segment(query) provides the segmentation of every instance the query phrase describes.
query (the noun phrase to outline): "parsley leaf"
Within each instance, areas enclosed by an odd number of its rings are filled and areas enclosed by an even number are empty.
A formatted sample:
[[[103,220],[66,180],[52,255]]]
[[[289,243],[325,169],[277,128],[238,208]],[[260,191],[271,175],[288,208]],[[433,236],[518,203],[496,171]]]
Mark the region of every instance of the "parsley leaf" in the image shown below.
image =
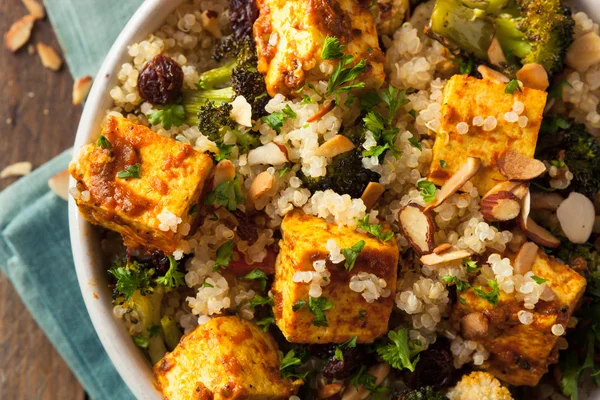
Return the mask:
[[[262,328],[263,332],[267,332],[271,324],[272,324],[276,321],[275,320],[273,316],[268,316],[270,317],[266,317],[256,322],[256,325]]]
[[[278,171],[278,175],[279,177],[283,177],[289,170],[289,168],[287,167],[284,168]]]
[[[442,280],[447,283],[450,284],[454,283],[458,292],[462,292],[466,290],[467,288],[471,286],[468,281],[463,281],[456,277],[457,276],[453,276],[447,275],[449,276],[444,276],[443,275]]]
[[[291,108],[287,103],[286,105],[281,111],[277,111],[270,114],[262,117],[261,120],[267,124],[279,134],[284,123],[286,121],[290,118],[294,119],[298,116]]]
[[[334,359],[341,361],[345,360],[344,359],[343,352],[341,348],[339,347],[335,348]]]
[[[375,111],[369,111],[363,119],[366,127],[370,132],[377,133],[385,129],[385,120],[383,116],[379,112]]]
[[[350,248],[341,249],[341,253],[345,256],[345,262],[344,266],[347,271],[351,271],[354,267],[357,258],[360,253],[364,249],[366,242],[363,240],[361,240],[355,244]]]
[[[423,190],[420,193],[425,202],[428,203],[435,201],[436,197],[436,186],[430,181],[426,180],[422,180],[417,183],[417,187]]]
[[[465,265],[467,274],[468,273],[473,273],[478,272],[480,268],[477,264],[477,261],[473,260],[470,258],[465,258],[467,259],[463,259],[463,264]]]
[[[162,335],[162,329],[160,325],[152,325],[147,328],[147,333],[148,331],[150,338]]]
[[[214,288],[214,285],[211,284],[205,281],[203,284],[203,287],[210,288]]]
[[[338,59],[339,61],[328,81],[328,85],[326,95],[338,94],[344,91],[349,91],[352,89],[365,87],[365,82],[360,82],[351,85],[349,83],[357,78],[359,74],[367,69],[366,59],[362,59],[353,66],[349,67],[353,60],[352,56],[343,53],[344,46],[342,46],[337,38],[328,36],[325,41],[321,56],[324,59],[329,60]]]
[[[360,309],[359,312],[359,319],[360,321],[364,321],[366,314],[366,310],[364,309]]]
[[[371,90],[366,93],[360,97],[360,105],[361,111],[365,112],[369,111],[378,105],[382,102],[382,100],[377,90]]]
[[[458,65],[460,74],[466,75],[470,75],[472,71],[474,64],[473,58],[469,57],[465,59],[461,57],[458,57],[451,60]]]
[[[566,80],[565,81],[564,79],[559,82],[551,87],[548,91],[548,99],[552,99],[553,98],[558,99],[562,99],[563,95],[563,87],[566,85],[572,88],[573,88],[572,84]]]
[[[292,307],[293,312],[295,312],[297,311],[306,305],[306,301],[302,300],[298,300]]]
[[[272,306],[274,305],[274,301],[272,297],[264,297],[258,294],[254,294],[256,295],[253,297],[249,303],[250,308],[254,308],[257,306],[271,305]]]
[[[499,288],[498,284],[496,280],[488,280],[487,284],[491,291],[486,291],[480,286],[473,287],[474,292],[480,297],[486,300],[495,307],[498,303],[499,299]]]
[[[344,359],[343,353],[343,349],[354,348],[356,347],[357,336],[354,336],[345,342],[337,346],[335,350],[334,358],[340,361],[343,361]]]
[[[412,137],[408,139],[408,140],[410,144],[414,147],[420,149],[418,150],[422,150],[422,147],[420,143],[418,138],[415,136]]]
[[[442,168],[446,168],[447,166],[447,162],[444,160],[439,160],[440,167]]]
[[[560,168],[565,166],[565,162],[564,161],[554,160],[549,160],[549,163],[553,166]]]
[[[309,309],[314,315],[313,325],[320,327],[328,327],[328,322],[326,316],[324,312],[330,309],[334,306],[334,303],[328,300],[324,297],[315,298],[309,295]]]
[[[522,90],[520,86],[518,81],[516,79],[512,79],[507,85],[505,89],[505,93],[510,94],[514,94],[514,92],[518,90],[518,91],[522,92]]]
[[[359,228],[374,236],[384,243],[392,239],[394,235],[391,231],[387,232],[383,232],[383,226],[379,224],[369,224],[369,215],[367,215],[361,220],[357,218],[356,219]]]
[[[190,208],[188,212],[189,215],[194,216],[198,213],[199,209],[199,205],[198,203],[194,203]]]
[[[424,349],[419,341],[409,339],[408,329],[399,329],[397,332],[392,330],[388,332],[388,337],[391,341],[391,343],[379,345],[376,348],[377,353],[385,362],[389,363],[392,367],[400,370],[407,369],[412,372],[414,372],[416,365],[420,358],[418,354]]]
[[[184,276],[186,275],[178,270],[178,263],[172,255],[168,255],[169,263],[169,269],[165,275],[156,279],[156,282],[165,286],[168,288],[176,288],[184,284]]]
[[[105,136],[101,135],[98,139],[96,145],[98,146],[96,147],[108,148],[112,145],[111,144],[107,138]]]
[[[400,90],[390,85],[387,91],[381,92],[381,97],[386,104],[389,111],[386,123],[391,126],[394,118],[399,108],[409,103],[409,101],[406,97],[406,90]]]
[[[267,277],[265,273],[261,270],[259,269],[255,269],[243,276],[239,279],[248,280],[258,280],[260,283],[261,291],[265,291],[267,283]]]
[[[233,145],[222,144],[218,144],[217,147],[219,151],[217,155],[216,153],[214,156],[215,161],[218,162],[229,158]]]
[[[205,204],[210,205],[216,202],[218,204],[225,207],[230,211],[235,211],[238,204],[244,203],[244,197],[237,177],[232,181],[227,181],[220,184],[212,191],[208,195],[205,200]]]
[[[232,257],[233,251],[233,240],[229,240],[221,245],[217,250],[215,263],[213,266],[213,270],[217,269],[216,268],[229,266]]]
[[[538,284],[542,284],[548,281],[548,279],[545,279],[535,275],[531,276],[532,279],[533,280]]]
[[[175,104],[171,104],[165,106],[161,109],[152,113],[148,114],[148,118],[152,125],[161,124],[165,130],[169,130],[173,125],[177,126],[181,126],[184,122],[185,118],[185,110],[183,105]]]
[[[312,104],[316,102],[309,96],[305,94],[302,94],[301,97],[302,97],[302,101],[300,103],[301,105]]]
[[[301,373],[296,372],[296,367],[302,364],[302,357],[297,357],[295,352],[292,348],[284,357],[282,352],[280,350],[280,355],[282,359],[280,366],[280,374],[282,378],[287,379],[285,378],[295,377],[300,379],[305,380],[309,372]]]
[[[344,47],[340,43],[338,38],[330,36],[326,36],[325,40],[321,54],[321,58],[325,60],[339,59],[344,55],[342,51]]]
[[[135,344],[139,347],[144,348],[148,348],[149,344],[149,339],[143,336],[139,335],[135,336],[133,336],[133,340]]]
[[[117,172],[117,177],[123,179],[136,178],[140,178],[140,167],[141,167],[140,163],[138,163],[126,167],[125,170]]]
[[[544,133],[548,133],[553,134],[560,130],[564,130],[569,129],[571,125],[568,121],[563,118],[559,116],[555,116],[551,117],[543,118],[540,131]]]
[[[358,390],[359,386],[364,386],[367,390],[371,390],[375,388],[376,377],[367,373],[366,372],[366,367],[362,364],[359,370],[350,380],[350,384],[354,386]]]
[[[109,274],[116,278],[115,290],[119,293],[125,296],[125,300],[130,300],[135,291],[139,289],[141,294],[143,295],[152,293],[151,278],[154,273],[154,269],[146,269],[143,265],[136,262],[127,263],[126,261],[122,260],[114,263],[112,268],[108,269]]]

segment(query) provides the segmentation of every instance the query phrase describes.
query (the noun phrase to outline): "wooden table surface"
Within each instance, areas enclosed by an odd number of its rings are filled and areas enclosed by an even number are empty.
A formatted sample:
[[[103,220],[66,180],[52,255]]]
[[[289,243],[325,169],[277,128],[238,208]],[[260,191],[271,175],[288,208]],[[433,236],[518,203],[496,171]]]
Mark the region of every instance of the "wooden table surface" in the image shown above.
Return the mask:
[[[73,107],[71,96],[73,81],[66,66],[58,72],[47,70],[41,64],[37,54],[29,54],[27,45],[15,54],[10,53],[2,44],[0,50],[0,163],[0,170],[14,162],[31,161],[35,169],[72,145],[82,106]],[[0,399],[19,400],[51,399],[80,400],[87,398],[84,391],[65,363],[36,324],[7,279],[0,272],[0,361]],[[0,0],[0,31],[6,32],[12,23],[27,13],[21,0]],[[36,22],[29,44],[34,44],[40,41],[59,49],[51,24],[46,20]],[[14,178],[0,179],[0,191],[13,182]]]

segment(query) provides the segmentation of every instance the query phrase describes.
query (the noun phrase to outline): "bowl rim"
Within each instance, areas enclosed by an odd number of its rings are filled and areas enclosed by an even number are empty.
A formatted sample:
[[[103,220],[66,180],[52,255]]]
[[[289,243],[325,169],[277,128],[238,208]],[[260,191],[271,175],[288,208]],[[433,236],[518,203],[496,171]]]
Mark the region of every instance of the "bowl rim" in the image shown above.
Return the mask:
[[[152,370],[148,360],[133,342],[124,325],[112,312],[111,295],[107,285],[106,267],[101,260],[98,229],[89,224],[81,215],[73,198],[69,196],[68,207],[70,239],[77,278],[84,301],[95,331],[105,350],[119,374],[130,390],[137,399],[152,400],[159,400],[163,398],[154,385]],[[107,54],[95,78],[80,119],[74,143],[73,157],[77,156],[79,149],[99,133],[102,120],[112,103],[109,91],[117,82],[117,72],[120,65],[125,62],[128,55],[127,48],[133,43],[142,40],[161,26],[168,14],[181,4],[184,0],[145,0],[136,11],[120,33]],[[68,187],[74,187],[76,182],[71,176]]]

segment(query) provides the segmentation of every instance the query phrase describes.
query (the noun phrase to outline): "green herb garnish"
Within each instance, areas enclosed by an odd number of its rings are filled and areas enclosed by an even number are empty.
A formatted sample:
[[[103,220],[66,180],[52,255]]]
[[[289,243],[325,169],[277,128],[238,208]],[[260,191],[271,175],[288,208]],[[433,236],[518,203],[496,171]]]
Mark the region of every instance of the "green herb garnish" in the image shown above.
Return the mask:
[[[361,220],[357,218],[356,219],[359,228],[374,236],[384,243],[392,239],[394,235],[391,231],[387,232],[383,232],[383,226],[379,224],[373,224],[369,223],[369,215],[367,215]]]
[[[505,89],[505,93],[510,94],[514,94],[514,92],[518,90],[518,91],[522,92],[522,90],[517,79],[512,79],[507,85]]]
[[[140,163],[138,163],[126,167],[125,170],[117,172],[117,177],[123,179],[136,178],[140,178],[140,167],[141,167]]]
[[[314,315],[313,325],[320,327],[327,327],[328,323],[325,312],[333,307],[334,303],[328,300],[324,297],[315,298],[309,295],[309,309]]]
[[[178,270],[178,263],[172,255],[168,255],[169,263],[169,269],[165,275],[156,279],[156,282],[163,285],[168,288],[176,288],[184,284],[184,280],[185,274]]]
[[[183,105],[175,104],[170,104],[152,113],[148,114],[148,118],[152,125],[161,124],[165,130],[169,130],[173,125],[180,126],[184,123],[185,119],[185,110]]]
[[[344,266],[347,271],[351,271],[354,267],[357,258],[360,253],[364,248],[366,244],[364,240],[361,240],[355,244],[350,248],[341,249],[341,253],[345,256],[345,262]]]
[[[205,200],[205,204],[210,205],[216,203],[227,208],[230,211],[235,211],[238,204],[244,204],[244,197],[237,177],[232,181],[227,181],[220,184],[212,191],[208,195]]]

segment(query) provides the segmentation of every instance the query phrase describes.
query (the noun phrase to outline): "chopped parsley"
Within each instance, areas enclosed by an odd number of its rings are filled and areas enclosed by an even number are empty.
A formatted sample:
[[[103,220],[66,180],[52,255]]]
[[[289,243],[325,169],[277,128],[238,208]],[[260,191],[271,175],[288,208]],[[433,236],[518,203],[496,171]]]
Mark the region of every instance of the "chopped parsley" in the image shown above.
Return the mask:
[[[295,312],[302,308],[306,305],[306,301],[304,300],[298,300],[292,307],[293,312]]]
[[[361,110],[364,112],[368,112],[382,102],[382,100],[379,94],[376,90],[370,90],[359,98]]]
[[[356,346],[357,336],[353,336],[352,338],[336,347],[334,358],[340,361],[344,360],[343,354],[343,350],[346,349],[351,348],[355,348]]]
[[[221,245],[217,250],[215,263],[213,266],[213,271],[220,267],[225,267],[229,266],[232,258],[233,250],[233,240],[229,240]]]
[[[258,306],[269,305],[273,306],[274,305],[274,301],[272,297],[264,297],[258,294],[254,294],[256,295],[253,297],[249,303],[250,308],[254,308]]]
[[[572,88],[573,88],[572,84],[566,80],[565,81],[564,79],[559,82],[551,87],[548,91],[548,99],[562,99],[563,95],[563,87],[566,85]]]
[[[115,291],[125,296],[125,300],[130,300],[135,291],[139,289],[141,294],[144,295],[149,294],[153,292],[153,288],[151,287],[152,277],[155,271],[151,268],[145,268],[145,266],[134,261],[128,263],[124,260],[121,260],[114,263],[112,267],[107,272],[116,279]]]
[[[149,114],[148,113],[148,118],[152,125],[161,124],[165,130],[169,130],[173,125],[177,126],[181,126],[184,122],[185,118],[185,110],[183,105],[175,104],[171,104],[165,106],[161,109]]]
[[[218,154],[215,154],[214,157],[215,161],[218,162],[229,158],[233,145],[222,144],[218,144],[220,145],[217,145],[218,150]]]
[[[376,377],[366,372],[366,368],[363,364],[357,373],[350,379],[350,384],[354,386],[358,390],[359,386],[363,386],[364,388],[368,390],[372,398],[377,398],[376,396],[381,393],[386,393],[390,392],[390,388],[383,386],[378,386]]]
[[[244,203],[244,197],[237,177],[232,181],[227,181],[220,184],[212,191],[208,195],[205,200],[205,204],[210,205],[216,203],[227,208],[230,211],[235,211],[238,204]]]
[[[549,160],[548,162],[553,166],[560,168],[565,166],[565,162],[564,161],[554,160]]]
[[[106,136],[101,135],[98,139],[96,145],[98,146],[96,147],[109,148],[111,145],[110,141],[105,137]]]
[[[278,173],[279,177],[283,177],[289,170],[289,168],[287,167],[284,168],[278,171]]]
[[[535,275],[531,276],[531,277],[536,283],[541,285],[542,284],[548,281],[548,279],[545,279]]]
[[[295,350],[292,349],[284,356],[282,352],[280,351],[281,362],[280,367],[280,374],[283,379],[293,377],[305,380],[309,372],[302,373],[298,373],[295,368],[299,366],[303,363],[303,356],[297,357]]]
[[[415,136],[412,137],[408,139],[408,140],[410,144],[414,147],[420,149],[418,150],[422,150],[422,147],[420,143],[418,138]]]
[[[156,279],[156,282],[163,285],[168,288],[176,288],[184,284],[184,280],[185,274],[178,270],[178,263],[172,255],[168,255],[169,263],[169,269],[165,275]]]
[[[474,62],[472,57],[469,57],[465,59],[461,57],[458,57],[451,60],[458,65],[460,74],[466,75],[470,75],[472,71],[474,66]]]
[[[316,102],[309,96],[305,94],[302,94],[301,97],[302,97],[302,101],[300,103],[301,105],[312,104]]]
[[[360,253],[364,248],[366,244],[364,240],[361,240],[355,244],[350,248],[341,249],[341,253],[345,256],[345,262],[344,267],[349,273],[353,269],[357,258]]]
[[[345,360],[344,359],[343,352],[341,348],[340,347],[336,347],[334,355],[334,359],[341,361]]]
[[[145,349],[148,348],[149,344],[149,339],[143,336],[139,335],[135,336],[133,336],[133,340],[134,342],[137,346]]]
[[[507,85],[505,89],[505,93],[510,94],[514,94],[517,90],[521,92],[522,92],[522,90],[517,79],[512,79]]]
[[[427,204],[428,203],[435,201],[436,197],[436,186],[430,181],[426,180],[422,180],[417,183],[417,187],[421,189],[420,195],[424,200]]]
[[[272,324],[276,321],[275,320],[273,316],[269,316],[257,321],[256,324],[258,326],[262,328],[263,332],[267,332],[271,324]]]
[[[560,130],[564,130],[569,129],[571,125],[568,121],[563,118],[559,116],[548,117],[543,119],[540,131],[544,133],[548,133],[553,134]]]
[[[327,327],[328,323],[325,312],[333,307],[334,303],[328,300],[324,297],[315,298],[309,295],[309,309],[314,315],[313,325],[320,327]]]
[[[150,338],[154,337],[163,335],[162,334],[162,329],[160,325],[153,325],[149,327],[148,326],[147,331],[149,333]]]
[[[446,168],[447,166],[447,162],[444,160],[439,160],[440,167],[442,168]]]
[[[190,208],[188,212],[189,215],[194,216],[198,213],[199,209],[199,205],[198,203],[194,203]]]
[[[470,258],[465,258],[467,259],[463,259],[463,263],[465,266],[467,274],[468,273],[474,273],[479,271],[481,269],[480,268],[477,263],[477,261],[473,260]]]
[[[376,348],[377,354],[386,362],[398,370],[407,369],[412,372],[414,372],[416,365],[420,358],[418,354],[424,349],[423,345],[417,340],[409,340],[408,329],[403,328],[397,331],[391,330],[388,333],[388,337],[392,343],[378,345]]]
[[[367,311],[364,309],[360,309],[359,312],[359,319],[360,321],[364,321],[366,314]]]
[[[391,231],[387,232],[383,232],[383,226],[379,224],[373,224],[369,223],[369,215],[367,215],[361,220],[357,218],[356,219],[359,228],[374,236],[384,243],[392,239],[394,235]]]
[[[274,112],[268,115],[263,116],[261,120],[267,124],[279,134],[284,123],[286,121],[290,118],[294,119],[298,116],[291,108],[288,103],[281,111]]]
[[[446,275],[448,276],[446,276],[441,277],[443,281],[449,284],[455,284],[457,292],[462,292],[469,288],[470,286],[469,282],[460,280],[460,279],[455,276]]]
[[[140,178],[140,170],[141,164],[137,163],[126,167],[125,170],[117,172],[117,177],[123,179],[136,178]]]
[[[359,74],[365,71],[367,67],[367,63],[366,59],[362,59],[354,65],[350,66],[353,60],[353,56],[342,53],[344,48],[336,37],[327,36],[322,49],[321,56],[324,60],[340,60],[329,79],[327,88],[326,95],[334,95],[345,91],[349,91],[356,88],[361,88],[365,87],[365,82],[350,83],[357,78]]]
[[[203,284],[203,287],[210,288],[214,288],[214,285],[210,284],[210,283],[205,281]]]
[[[259,269],[255,269],[253,270],[247,274],[241,277],[241,279],[246,280],[256,280],[260,282],[261,291],[265,291],[267,283],[267,277],[265,273],[261,270]]]
[[[477,286],[473,287],[474,292],[480,297],[488,301],[491,305],[496,306],[499,300],[499,288],[498,284],[496,280],[488,280],[487,284],[491,291],[485,291],[481,286]]]
[[[416,118],[416,110],[414,109],[412,109],[408,111],[408,114],[414,118],[415,120]]]

